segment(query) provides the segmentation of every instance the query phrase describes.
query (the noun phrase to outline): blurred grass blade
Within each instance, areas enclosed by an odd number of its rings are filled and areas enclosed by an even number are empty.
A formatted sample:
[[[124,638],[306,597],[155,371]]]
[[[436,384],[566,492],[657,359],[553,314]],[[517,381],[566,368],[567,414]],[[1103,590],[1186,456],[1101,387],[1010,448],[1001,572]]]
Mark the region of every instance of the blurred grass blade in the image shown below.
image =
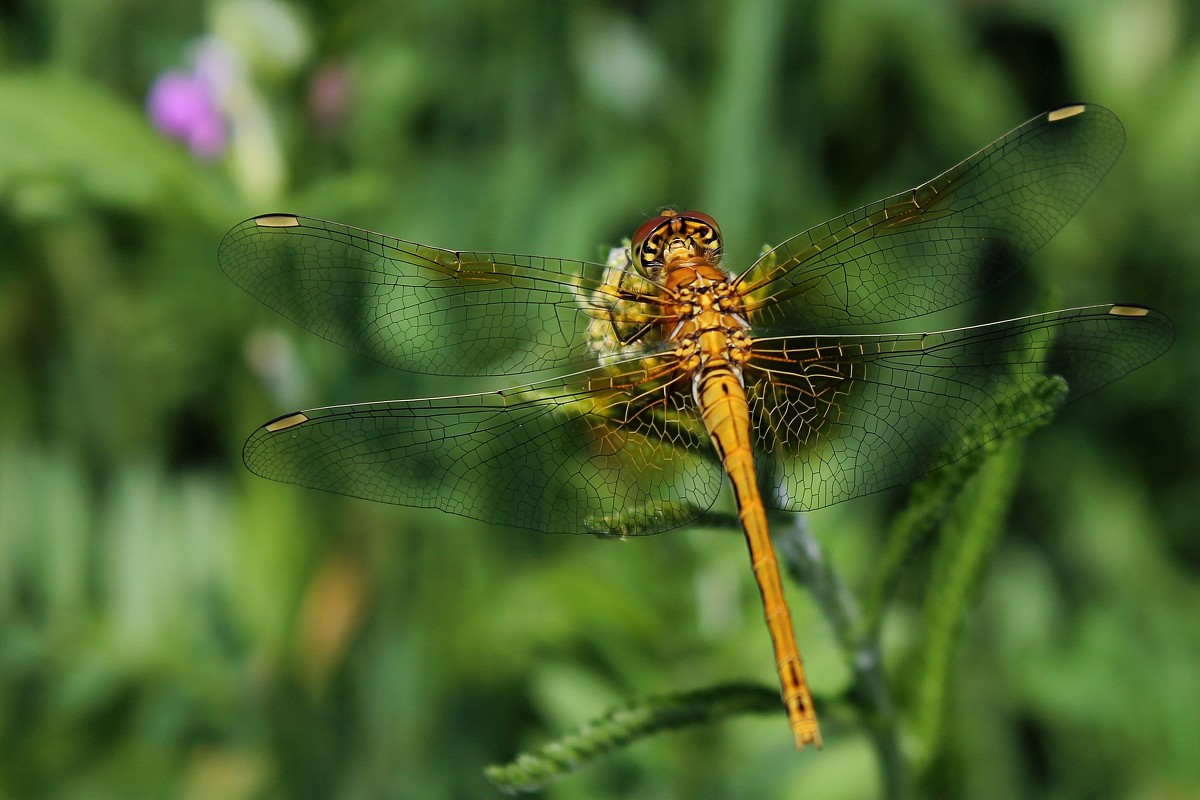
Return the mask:
[[[982,572],[1006,521],[1006,515],[1019,479],[1023,443],[1009,438],[985,461],[964,488],[945,521],[928,583],[923,614],[924,631],[921,664],[917,671],[915,719],[923,749],[919,771],[923,770],[940,749],[946,704],[952,669],[967,610],[978,592]]]

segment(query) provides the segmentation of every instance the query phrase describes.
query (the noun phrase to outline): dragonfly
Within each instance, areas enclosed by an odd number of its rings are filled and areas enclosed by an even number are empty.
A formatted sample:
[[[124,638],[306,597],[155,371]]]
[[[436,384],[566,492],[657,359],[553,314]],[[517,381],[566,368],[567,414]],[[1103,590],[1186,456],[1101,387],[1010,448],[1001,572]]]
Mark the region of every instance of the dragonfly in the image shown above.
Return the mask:
[[[1115,162],[1125,142],[1122,123],[1104,107],[1080,104],[1042,113],[923,185],[858,208],[788,239],[736,274],[725,266],[719,224],[705,213],[669,208],[645,221],[608,262],[437,248],[297,214],[273,212],[246,220],[229,231],[219,247],[219,264],[234,283],[299,326],[394,368],[433,375],[525,377],[495,390],[462,395],[332,406],[288,413],[259,427],[244,444],[244,464],[261,477],[374,501],[437,509],[500,525],[546,532],[626,536],[660,533],[696,521],[711,509],[726,482],[731,486],[774,650],[782,701],[797,748],[821,744],[819,725],[770,537],[766,508],[803,512],[913,481],[1052,409],[1004,401],[1053,379],[1066,388],[1052,406],[1083,396],[1160,356],[1175,336],[1167,316],[1134,303],[1085,306],[963,328],[909,333],[879,332],[876,326],[919,317],[983,295],[1015,271],[1071,218]]]

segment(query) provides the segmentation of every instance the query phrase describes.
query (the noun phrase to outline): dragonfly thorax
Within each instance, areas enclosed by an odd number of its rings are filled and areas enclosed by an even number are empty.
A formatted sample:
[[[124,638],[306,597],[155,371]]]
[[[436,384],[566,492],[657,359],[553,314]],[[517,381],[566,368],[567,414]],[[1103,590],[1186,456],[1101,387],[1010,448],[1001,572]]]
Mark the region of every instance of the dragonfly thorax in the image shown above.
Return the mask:
[[[674,346],[680,370],[691,374],[695,383],[714,369],[729,369],[741,380],[741,367],[750,357],[749,323],[742,314],[742,300],[725,273],[713,264],[696,264],[689,261],[673,267],[664,279],[672,302],[669,306],[674,323],[667,336]]]

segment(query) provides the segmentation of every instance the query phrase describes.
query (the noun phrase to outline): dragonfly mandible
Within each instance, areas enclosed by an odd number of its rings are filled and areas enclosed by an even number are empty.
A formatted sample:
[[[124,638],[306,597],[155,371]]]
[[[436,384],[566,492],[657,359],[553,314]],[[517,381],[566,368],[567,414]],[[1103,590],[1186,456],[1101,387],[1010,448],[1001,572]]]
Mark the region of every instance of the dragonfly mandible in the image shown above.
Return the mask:
[[[440,249],[296,214],[266,214],[233,227],[220,245],[219,264],[236,284],[301,327],[395,368],[438,375],[529,375],[529,384],[482,393],[317,408],[283,415],[256,430],[244,446],[244,463],[262,477],[376,501],[434,508],[494,523],[542,531],[623,536],[658,533],[696,520],[713,505],[726,479],[732,485],[775,654],[783,701],[798,748],[820,743],[820,733],[769,535],[765,507],[801,512],[906,483],[1047,411],[1002,401],[1053,376],[1071,401],[1151,361],[1169,348],[1174,330],[1165,315],[1139,305],[1111,304],[1067,309],[977,326],[923,333],[877,333],[866,327],[924,315],[979,296],[1006,278],[1068,221],[1114,163],[1123,147],[1124,131],[1115,114],[1097,105],[1073,105],[1037,116],[927,183],[847,213],[785,241],[737,275],[725,268],[718,224],[706,214],[669,209],[642,224],[619,257],[605,264],[558,258]]]

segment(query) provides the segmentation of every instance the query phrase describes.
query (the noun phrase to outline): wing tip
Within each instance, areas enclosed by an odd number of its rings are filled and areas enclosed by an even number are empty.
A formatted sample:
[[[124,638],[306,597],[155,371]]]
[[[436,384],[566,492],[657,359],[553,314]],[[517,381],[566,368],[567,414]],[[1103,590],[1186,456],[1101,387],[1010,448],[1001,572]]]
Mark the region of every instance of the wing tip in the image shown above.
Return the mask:
[[[1047,113],[1047,121],[1051,123],[1057,122],[1077,116],[1087,111],[1088,106],[1084,104],[1075,104],[1073,105],[1065,106],[1051,111]]]
[[[279,213],[269,213],[253,217],[251,221],[259,227],[276,228],[280,228],[299,227],[301,224],[300,219],[295,214]]]
[[[261,429],[268,433],[275,433],[293,428],[309,421],[310,418],[306,416],[303,412],[294,412],[277,418],[263,425]]]
[[[1145,317],[1151,314],[1153,310],[1148,307],[1132,304],[1115,304],[1109,307],[1108,311],[1109,315],[1125,317]]]

